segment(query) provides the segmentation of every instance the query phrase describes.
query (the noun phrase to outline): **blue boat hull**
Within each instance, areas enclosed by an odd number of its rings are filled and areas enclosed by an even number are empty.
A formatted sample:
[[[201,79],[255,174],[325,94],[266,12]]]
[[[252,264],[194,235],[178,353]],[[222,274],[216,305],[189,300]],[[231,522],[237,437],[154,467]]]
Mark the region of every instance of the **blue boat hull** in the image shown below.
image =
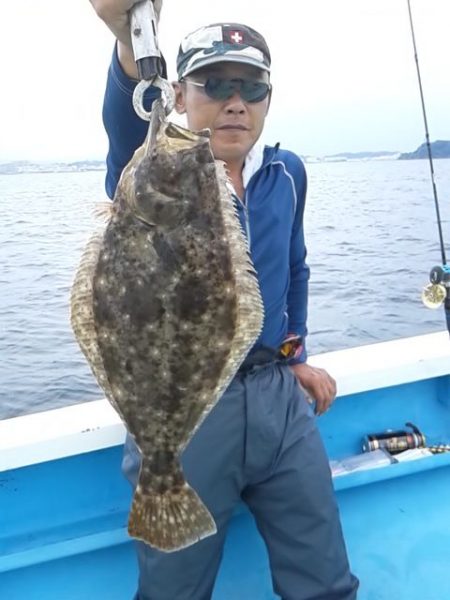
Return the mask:
[[[131,600],[136,587],[137,571],[132,544],[126,534],[127,513],[130,501],[130,490],[120,473],[122,446],[115,446],[0,472],[0,598],[11,600]],[[336,477],[334,481],[352,568],[361,581],[359,600],[444,600],[450,597],[450,453]],[[408,419],[420,426],[431,442],[450,440],[450,376],[446,375],[339,397],[332,411],[318,421],[330,460],[361,452],[361,440],[367,432],[401,428]],[[278,597],[272,591],[267,553],[250,514],[244,506],[239,506],[231,522],[213,600],[272,600]]]

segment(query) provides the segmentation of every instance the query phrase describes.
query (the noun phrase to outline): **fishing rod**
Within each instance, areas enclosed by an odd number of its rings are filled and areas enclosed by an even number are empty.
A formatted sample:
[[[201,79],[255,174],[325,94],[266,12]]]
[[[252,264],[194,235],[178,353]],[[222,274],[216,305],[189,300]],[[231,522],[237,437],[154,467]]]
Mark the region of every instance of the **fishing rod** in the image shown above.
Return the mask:
[[[431,282],[423,289],[422,296],[423,303],[430,308],[439,308],[444,302],[447,329],[450,335],[450,269],[447,265],[445,249],[437,190],[434,171],[433,161],[427,117],[419,62],[410,0],[407,1],[412,39],[420,94],[425,131],[426,139],[426,145],[428,154],[436,215],[439,235],[442,266],[436,266],[431,269],[429,278]]]

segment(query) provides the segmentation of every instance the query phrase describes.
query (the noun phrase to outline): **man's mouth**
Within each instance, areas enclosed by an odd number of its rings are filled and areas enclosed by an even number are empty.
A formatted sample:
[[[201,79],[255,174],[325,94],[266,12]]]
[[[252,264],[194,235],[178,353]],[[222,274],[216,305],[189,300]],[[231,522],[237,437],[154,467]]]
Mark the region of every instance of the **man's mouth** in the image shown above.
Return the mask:
[[[241,124],[225,124],[216,128],[216,129],[221,130],[234,130],[247,131],[250,129],[249,128]]]

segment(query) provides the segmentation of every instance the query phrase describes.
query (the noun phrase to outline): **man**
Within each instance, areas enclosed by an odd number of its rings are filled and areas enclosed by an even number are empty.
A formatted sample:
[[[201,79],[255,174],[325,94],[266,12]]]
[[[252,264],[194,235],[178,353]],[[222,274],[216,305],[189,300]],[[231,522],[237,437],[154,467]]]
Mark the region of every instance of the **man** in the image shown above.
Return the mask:
[[[306,177],[302,163],[294,153],[258,144],[270,103],[270,53],[264,38],[251,28],[238,24],[216,24],[199,29],[182,40],[177,59],[178,80],[175,85],[177,113],[185,113],[190,129],[210,128],[213,156],[226,162],[235,193],[235,201],[258,275],[265,312],[264,330],[239,372],[189,444],[182,456],[184,474],[215,518],[219,532],[186,549],[167,555],[141,543],[137,544],[140,573],[138,600],[209,600],[220,561],[227,524],[237,504],[243,499],[254,515],[269,552],[274,589],[285,600],[351,600],[356,598],[357,580],[350,573],[327,460],[303,387],[314,401],[319,415],[328,409],[336,394],[335,382],[325,371],[308,366],[305,346],[298,341],[306,335],[307,282],[309,274],[303,232],[303,214],[306,191]],[[108,24],[118,41],[109,73],[103,113],[110,144],[107,162],[107,192],[112,198],[122,170],[145,137],[147,126],[134,112],[131,100],[137,74],[130,42],[126,11],[132,6],[133,0],[91,0],[98,14]],[[128,438],[123,466],[126,475],[135,486],[140,462],[138,449]],[[152,89],[147,100],[149,106],[158,92]]]

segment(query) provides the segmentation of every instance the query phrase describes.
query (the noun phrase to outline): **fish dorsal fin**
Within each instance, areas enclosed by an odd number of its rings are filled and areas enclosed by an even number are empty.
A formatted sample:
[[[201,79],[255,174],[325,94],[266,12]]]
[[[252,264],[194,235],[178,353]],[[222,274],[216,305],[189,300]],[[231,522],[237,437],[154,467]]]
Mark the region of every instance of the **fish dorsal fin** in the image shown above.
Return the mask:
[[[71,290],[70,315],[71,325],[78,343],[89,364],[98,383],[111,403],[115,405],[99,348],[94,318],[93,303],[93,280],[100,253],[104,232],[99,230],[92,235],[83,253]]]

